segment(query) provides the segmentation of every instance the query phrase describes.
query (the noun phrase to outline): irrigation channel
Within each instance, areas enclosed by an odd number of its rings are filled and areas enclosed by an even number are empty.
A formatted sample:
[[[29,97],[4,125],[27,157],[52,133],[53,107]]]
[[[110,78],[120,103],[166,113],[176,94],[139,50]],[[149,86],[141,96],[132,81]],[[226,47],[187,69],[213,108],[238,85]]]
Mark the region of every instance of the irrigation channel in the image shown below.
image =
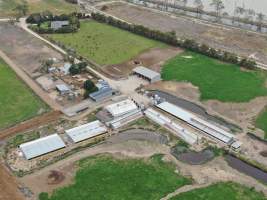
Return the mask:
[[[194,113],[203,117],[209,121],[213,121],[215,123],[225,127],[231,130],[237,131],[241,131],[241,128],[224,120],[223,119],[216,116],[211,115],[206,112],[205,108],[202,107],[194,103],[181,98],[177,97],[166,92],[160,91],[158,90],[149,91],[154,95],[156,94],[161,98],[171,103]]]
[[[224,157],[229,165],[230,166],[235,169],[239,171],[260,181],[264,183],[265,184],[267,184],[267,172],[266,172],[251,165],[229,154]]]
[[[127,0],[130,2],[135,4],[142,5],[147,7],[156,9],[173,13],[178,14],[184,15],[196,18],[199,18],[199,14],[195,12],[188,10],[183,10],[182,6],[180,5],[176,5],[176,1],[169,0],[169,1],[159,0]],[[226,8],[224,11],[231,15],[227,16],[222,16],[219,22],[224,25],[236,27],[251,31],[259,31],[257,26],[252,24],[244,23],[240,21],[233,21],[233,18],[231,16],[233,16],[233,10],[235,6],[234,5],[230,7],[226,6]],[[258,0],[258,9],[255,9],[255,12],[262,12],[263,14],[267,14],[267,2],[263,2],[260,0]],[[203,13],[202,15],[201,13],[201,19],[204,20],[211,22],[217,22],[217,21],[216,17],[207,13]],[[214,11],[214,10],[210,4],[205,1],[203,1],[205,11],[210,12]],[[193,1],[192,0],[188,1],[188,3],[189,8],[194,8]],[[262,27],[260,31],[262,33],[267,33],[267,27]],[[265,11],[261,9],[265,7],[259,4],[263,4],[262,3],[266,4]],[[226,5],[226,3],[230,0],[224,0]],[[228,3],[227,3],[227,5],[233,5]],[[251,6],[251,3],[247,5]],[[249,1],[253,1],[251,0],[246,0]]]

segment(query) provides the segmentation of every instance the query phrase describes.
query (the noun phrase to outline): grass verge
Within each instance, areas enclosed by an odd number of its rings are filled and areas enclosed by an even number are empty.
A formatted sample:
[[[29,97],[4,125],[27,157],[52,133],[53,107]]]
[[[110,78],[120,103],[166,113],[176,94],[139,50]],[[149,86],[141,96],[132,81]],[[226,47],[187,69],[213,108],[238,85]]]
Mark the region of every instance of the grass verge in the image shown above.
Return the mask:
[[[203,55],[191,52],[185,52],[170,60],[166,63],[162,70],[162,77],[164,80],[187,81],[198,87],[201,93],[201,99],[204,100],[215,99],[224,102],[246,102],[251,100],[259,96],[263,96],[267,95],[267,88],[265,87],[266,73],[258,71],[243,71],[236,65],[231,64],[223,63],[215,59],[213,59]]]
[[[118,64],[127,61],[132,58],[136,56],[142,52],[151,48],[158,47],[166,47],[167,45],[129,32],[112,26],[94,21],[82,21],[80,30],[76,33],[66,34],[59,34],[47,35],[53,40],[59,42],[63,44],[69,48],[75,49],[78,54],[101,65],[105,65]]]
[[[264,139],[267,139],[267,109],[264,110],[264,111],[260,113],[256,120],[256,127],[261,129],[265,132]]]

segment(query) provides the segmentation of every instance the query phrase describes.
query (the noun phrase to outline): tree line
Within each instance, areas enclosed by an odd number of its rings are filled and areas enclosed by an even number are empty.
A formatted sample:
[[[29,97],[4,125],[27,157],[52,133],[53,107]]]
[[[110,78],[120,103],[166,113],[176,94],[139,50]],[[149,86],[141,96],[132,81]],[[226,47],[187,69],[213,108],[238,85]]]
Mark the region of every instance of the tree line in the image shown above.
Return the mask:
[[[167,32],[162,32],[157,30],[153,30],[148,28],[141,25],[131,24],[114,18],[110,16],[106,16],[102,14],[98,13],[92,13],[91,16],[94,20],[114,26],[128,31],[145,37],[163,42],[173,46],[181,47],[210,57],[218,59],[222,61],[234,64],[250,69],[254,69],[256,66],[256,62],[252,59],[245,57],[239,58],[236,54],[226,51],[216,49],[209,46],[205,44],[201,44],[192,39],[177,39],[175,31]]]

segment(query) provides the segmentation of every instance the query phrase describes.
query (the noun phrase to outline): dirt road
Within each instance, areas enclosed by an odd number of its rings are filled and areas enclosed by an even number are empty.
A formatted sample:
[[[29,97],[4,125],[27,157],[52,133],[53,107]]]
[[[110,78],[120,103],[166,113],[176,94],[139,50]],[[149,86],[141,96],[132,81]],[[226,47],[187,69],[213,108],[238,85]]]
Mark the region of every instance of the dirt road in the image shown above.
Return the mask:
[[[63,108],[49,97],[47,93],[44,92],[34,80],[33,80],[19,67],[3,52],[0,49],[0,57],[14,70],[18,77],[20,77],[35,93],[36,94],[48,105],[53,109],[56,110],[62,110]]]
[[[0,167],[0,200],[21,200],[25,199],[18,189],[18,185],[16,180],[9,172],[3,164],[1,162]]]

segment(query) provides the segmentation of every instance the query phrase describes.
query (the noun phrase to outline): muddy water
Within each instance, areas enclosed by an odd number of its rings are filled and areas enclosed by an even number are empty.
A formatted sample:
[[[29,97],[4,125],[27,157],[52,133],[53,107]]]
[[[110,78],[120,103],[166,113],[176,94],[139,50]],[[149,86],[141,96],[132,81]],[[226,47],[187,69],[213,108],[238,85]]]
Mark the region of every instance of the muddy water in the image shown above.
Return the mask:
[[[258,180],[266,184],[267,184],[267,173],[259,169],[248,164],[241,160],[230,155],[226,155],[225,157],[227,162],[228,162],[229,166],[230,166],[235,169]]]

